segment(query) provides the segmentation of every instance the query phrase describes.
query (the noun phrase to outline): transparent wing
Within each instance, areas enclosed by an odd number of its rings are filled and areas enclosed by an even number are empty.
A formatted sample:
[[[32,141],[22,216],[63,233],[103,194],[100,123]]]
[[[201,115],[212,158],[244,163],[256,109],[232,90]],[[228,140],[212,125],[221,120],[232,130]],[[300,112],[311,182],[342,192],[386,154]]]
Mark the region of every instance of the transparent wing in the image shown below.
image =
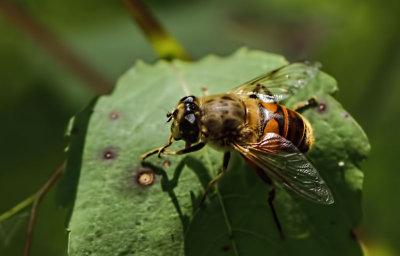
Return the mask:
[[[228,92],[234,94],[256,94],[263,102],[278,102],[287,98],[294,94],[300,89],[305,87],[314,78],[320,67],[320,63],[314,63],[312,64],[307,62],[303,63],[296,62],[281,67],[266,74],[264,74],[239,86]]]
[[[249,144],[244,146],[235,144],[234,146],[243,156],[263,170],[267,175],[276,179],[300,195],[314,202],[322,204],[332,204],[334,201],[333,195],[327,185],[318,172],[302,153],[289,141],[277,134],[273,133],[269,133],[258,143]]]

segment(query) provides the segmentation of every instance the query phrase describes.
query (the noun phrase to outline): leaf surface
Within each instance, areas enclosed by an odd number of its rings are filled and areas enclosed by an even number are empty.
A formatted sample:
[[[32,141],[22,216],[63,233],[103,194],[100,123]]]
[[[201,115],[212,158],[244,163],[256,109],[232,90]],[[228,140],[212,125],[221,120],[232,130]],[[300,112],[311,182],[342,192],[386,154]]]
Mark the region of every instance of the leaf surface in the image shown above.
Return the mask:
[[[283,103],[289,108],[315,95],[320,103],[319,107],[309,108],[302,113],[311,123],[314,129],[315,144],[307,156],[330,187],[335,198],[335,203],[329,206],[315,204],[300,197],[278,184],[275,205],[286,239],[281,239],[267,202],[270,189],[238,155],[234,154],[230,162],[227,175],[220,181],[201,208],[197,204],[208,182],[220,172],[222,163],[222,153],[206,147],[197,152],[182,156],[169,156],[160,160],[155,156],[148,158],[145,164],[141,164],[139,156],[147,151],[165,144],[169,136],[169,128],[165,116],[186,93],[201,96],[201,86],[207,85],[210,94],[223,93],[263,73],[270,71],[287,63],[281,56],[253,50],[240,49],[234,55],[224,58],[209,56],[195,63],[176,61],[171,63],[160,61],[153,65],[140,62],[121,77],[113,93],[99,98],[93,107],[93,113],[88,117],[86,134],[79,140],[71,141],[69,161],[81,156],[79,181],[70,224],[69,255],[299,255],[362,255],[360,247],[351,230],[358,225],[361,215],[361,191],[363,175],[357,164],[369,153],[369,143],[363,131],[353,119],[331,95],[337,89],[335,79],[320,71],[310,84]],[[144,186],[137,183],[137,179],[144,172],[151,170],[156,174],[153,185]],[[79,165],[68,166],[65,174],[76,172]],[[183,142],[175,142],[171,149],[184,148]],[[84,152],[80,156],[75,152],[80,149]]]

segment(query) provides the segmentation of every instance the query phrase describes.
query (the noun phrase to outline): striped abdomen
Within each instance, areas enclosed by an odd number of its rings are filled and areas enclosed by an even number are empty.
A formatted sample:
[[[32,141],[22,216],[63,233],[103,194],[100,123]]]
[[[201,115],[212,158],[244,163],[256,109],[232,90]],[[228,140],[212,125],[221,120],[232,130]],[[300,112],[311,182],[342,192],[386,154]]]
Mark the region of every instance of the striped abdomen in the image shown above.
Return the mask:
[[[309,150],[313,141],[312,128],[308,121],[296,112],[289,109],[281,105],[274,103],[266,103],[260,102],[260,112],[264,114],[264,122],[262,127],[263,131],[263,135],[272,132],[278,134],[283,137],[290,141],[303,153]]]

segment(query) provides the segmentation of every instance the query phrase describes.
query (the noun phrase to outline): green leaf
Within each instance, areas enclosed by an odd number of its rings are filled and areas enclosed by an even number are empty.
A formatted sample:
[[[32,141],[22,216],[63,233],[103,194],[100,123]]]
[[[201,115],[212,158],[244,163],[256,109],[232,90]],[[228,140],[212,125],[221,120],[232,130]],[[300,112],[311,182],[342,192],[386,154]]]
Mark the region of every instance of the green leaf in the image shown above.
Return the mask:
[[[57,203],[61,206],[67,208],[72,206],[75,200],[77,187],[79,179],[80,170],[82,166],[82,159],[88,125],[92,114],[98,98],[96,96],[89,105],[75,116],[71,118],[65,135],[68,136],[70,144],[66,149],[68,153],[68,160],[59,182],[59,185],[57,189],[56,198]]]
[[[169,126],[164,115],[185,95],[186,87],[193,95],[201,95],[201,86],[207,85],[211,94],[222,93],[260,74],[270,71],[287,63],[285,59],[276,55],[253,50],[241,49],[231,56],[224,58],[209,56],[195,63],[176,61],[169,63],[161,60],[152,66],[139,62],[120,79],[113,93],[99,98],[90,117],[85,138],[75,148],[83,147],[83,156],[70,152],[69,162],[81,158],[79,182],[73,211],[69,226],[70,235],[69,250],[71,255],[293,255],[362,255],[360,246],[352,231],[359,223],[361,215],[361,191],[363,175],[358,166],[359,162],[367,156],[369,149],[368,140],[360,127],[331,95],[337,89],[335,79],[320,71],[312,83],[285,102],[286,106],[291,107],[316,95],[321,105],[303,112],[314,128],[315,144],[307,156],[319,171],[333,192],[335,203],[329,206],[315,204],[300,197],[278,184],[275,206],[287,239],[281,239],[267,202],[268,193],[270,189],[237,154],[233,155],[226,175],[218,184],[200,209],[197,204],[209,180],[221,171],[222,153],[206,147],[197,152],[182,156],[170,156],[160,159],[155,156],[151,157],[142,166],[139,156],[147,151],[166,144],[169,134]],[[156,175],[154,183],[147,186],[139,185],[136,178],[145,170],[152,170]],[[176,142],[170,147],[177,150],[184,147],[183,142]],[[71,150],[75,147],[72,141]]]

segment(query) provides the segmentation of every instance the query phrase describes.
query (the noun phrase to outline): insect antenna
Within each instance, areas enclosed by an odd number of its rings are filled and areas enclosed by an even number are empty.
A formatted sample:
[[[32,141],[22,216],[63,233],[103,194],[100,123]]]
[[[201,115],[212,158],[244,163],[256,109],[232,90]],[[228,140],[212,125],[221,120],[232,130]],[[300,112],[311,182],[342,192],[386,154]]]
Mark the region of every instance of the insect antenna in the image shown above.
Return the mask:
[[[172,113],[168,111],[166,115],[167,119],[168,117],[167,123],[171,121],[172,120],[172,116],[173,114]]]

